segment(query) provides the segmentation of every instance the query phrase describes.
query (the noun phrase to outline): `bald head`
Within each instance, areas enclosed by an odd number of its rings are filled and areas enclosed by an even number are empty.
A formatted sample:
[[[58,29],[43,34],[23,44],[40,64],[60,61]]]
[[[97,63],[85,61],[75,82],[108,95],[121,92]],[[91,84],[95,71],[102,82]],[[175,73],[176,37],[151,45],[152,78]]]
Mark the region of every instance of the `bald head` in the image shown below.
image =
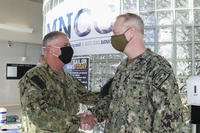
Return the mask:
[[[122,14],[117,17],[117,21],[118,19],[122,19],[123,25],[126,29],[127,26],[128,28],[131,27],[135,27],[137,31],[141,33],[143,36],[144,32],[144,25],[143,21],[140,16],[139,16],[135,14],[129,13],[125,13],[127,14]]]

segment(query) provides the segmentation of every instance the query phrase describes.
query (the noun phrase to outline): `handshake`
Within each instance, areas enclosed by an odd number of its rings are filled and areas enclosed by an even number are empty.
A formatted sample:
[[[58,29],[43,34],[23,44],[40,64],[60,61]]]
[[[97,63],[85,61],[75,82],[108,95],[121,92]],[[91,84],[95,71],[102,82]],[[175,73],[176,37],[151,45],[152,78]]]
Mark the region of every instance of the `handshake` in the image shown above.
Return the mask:
[[[97,118],[90,112],[84,112],[79,114],[80,118],[80,128],[83,130],[89,130],[93,129],[98,122]]]

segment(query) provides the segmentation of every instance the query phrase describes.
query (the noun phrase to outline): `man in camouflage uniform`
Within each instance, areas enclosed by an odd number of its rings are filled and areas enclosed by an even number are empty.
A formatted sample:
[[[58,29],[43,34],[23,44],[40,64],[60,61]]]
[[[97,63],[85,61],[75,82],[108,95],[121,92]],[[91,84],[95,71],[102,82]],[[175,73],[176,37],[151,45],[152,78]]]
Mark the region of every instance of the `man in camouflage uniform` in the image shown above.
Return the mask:
[[[30,133],[47,133],[51,132],[62,133],[77,133],[79,128],[80,121],[80,117],[76,115],[79,110],[79,102],[86,104],[95,104],[98,100],[98,94],[87,91],[87,89],[79,81],[63,71],[63,66],[71,61],[73,54],[73,50],[70,45],[68,37],[64,33],[55,31],[46,35],[43,40],[43,44],[45,47],[45,53],[44,57],[45,61],[43,64],[36,67],[28,71],[22,78],[19,82],[20,93],[22,110],[23,110],[22,118],[23,122],[23,132]]]
[[[117,50],[126,54],[128,58],[121,62],[121,63],[118,67],[114,77],[110,86],[108,95],[104,96],[98,103],[95,107],[90,109],[92,114],[97,117],[98,121],[106,120],[105,129],[105,133],[175,133],[181,133],[183,121],[182,118],[182,112],[183,106],[179,95],[179,91],[176,79],[172,69],[169,63],[162,57],[153,52],[149,49],[145,48],[143,39],[144,31],[144,27],[142,19],[139,16],[129,13],[118,16],[114,24],[113,29],[114,34],[111,38],[111,42],[113,47]],[[92,127],[82,124],[83,129],[91,129]],[[89,113],[87,112],[87,113],[89,117]],[[90,119],[86,117],[89,121]]]

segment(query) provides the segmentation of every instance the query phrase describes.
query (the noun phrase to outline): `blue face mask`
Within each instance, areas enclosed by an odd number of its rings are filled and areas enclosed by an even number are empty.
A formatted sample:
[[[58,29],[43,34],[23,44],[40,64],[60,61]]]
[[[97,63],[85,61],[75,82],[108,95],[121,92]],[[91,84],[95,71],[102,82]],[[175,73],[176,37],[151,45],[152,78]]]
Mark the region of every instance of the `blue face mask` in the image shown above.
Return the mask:
[[[60,48],[61,52],[61,55],[57,57],[64,63],[65,64],[66,64],[70,62],[71,62],[71,60],[73,56],[74,51],[73,50],[71,46],[65,46],[67,47],[62,47]]]

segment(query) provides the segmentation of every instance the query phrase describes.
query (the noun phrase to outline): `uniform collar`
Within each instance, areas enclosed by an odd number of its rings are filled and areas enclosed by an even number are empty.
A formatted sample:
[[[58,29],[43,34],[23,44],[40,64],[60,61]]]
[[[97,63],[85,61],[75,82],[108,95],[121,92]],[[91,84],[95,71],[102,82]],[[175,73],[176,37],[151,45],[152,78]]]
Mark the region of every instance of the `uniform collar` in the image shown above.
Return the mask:
[[[54,75],[58,77],[63,78],[61,77],[65,78],[65,73],[63,69],[64,76],[60,76],[62,75],[52,69],[49,65],[49,64],[46,63],[48,62],[44,62],[41,66],[45,67],[51,75]]]
[[[144,51],[145,52],[140,55],[132,59],[130,59],[126,58],[126,63],[125,61],[126,65],[132,64],[134,61],[135,63],[148,58],[149,55],[152,51],[151,50],[147,48],[147,49]]]

